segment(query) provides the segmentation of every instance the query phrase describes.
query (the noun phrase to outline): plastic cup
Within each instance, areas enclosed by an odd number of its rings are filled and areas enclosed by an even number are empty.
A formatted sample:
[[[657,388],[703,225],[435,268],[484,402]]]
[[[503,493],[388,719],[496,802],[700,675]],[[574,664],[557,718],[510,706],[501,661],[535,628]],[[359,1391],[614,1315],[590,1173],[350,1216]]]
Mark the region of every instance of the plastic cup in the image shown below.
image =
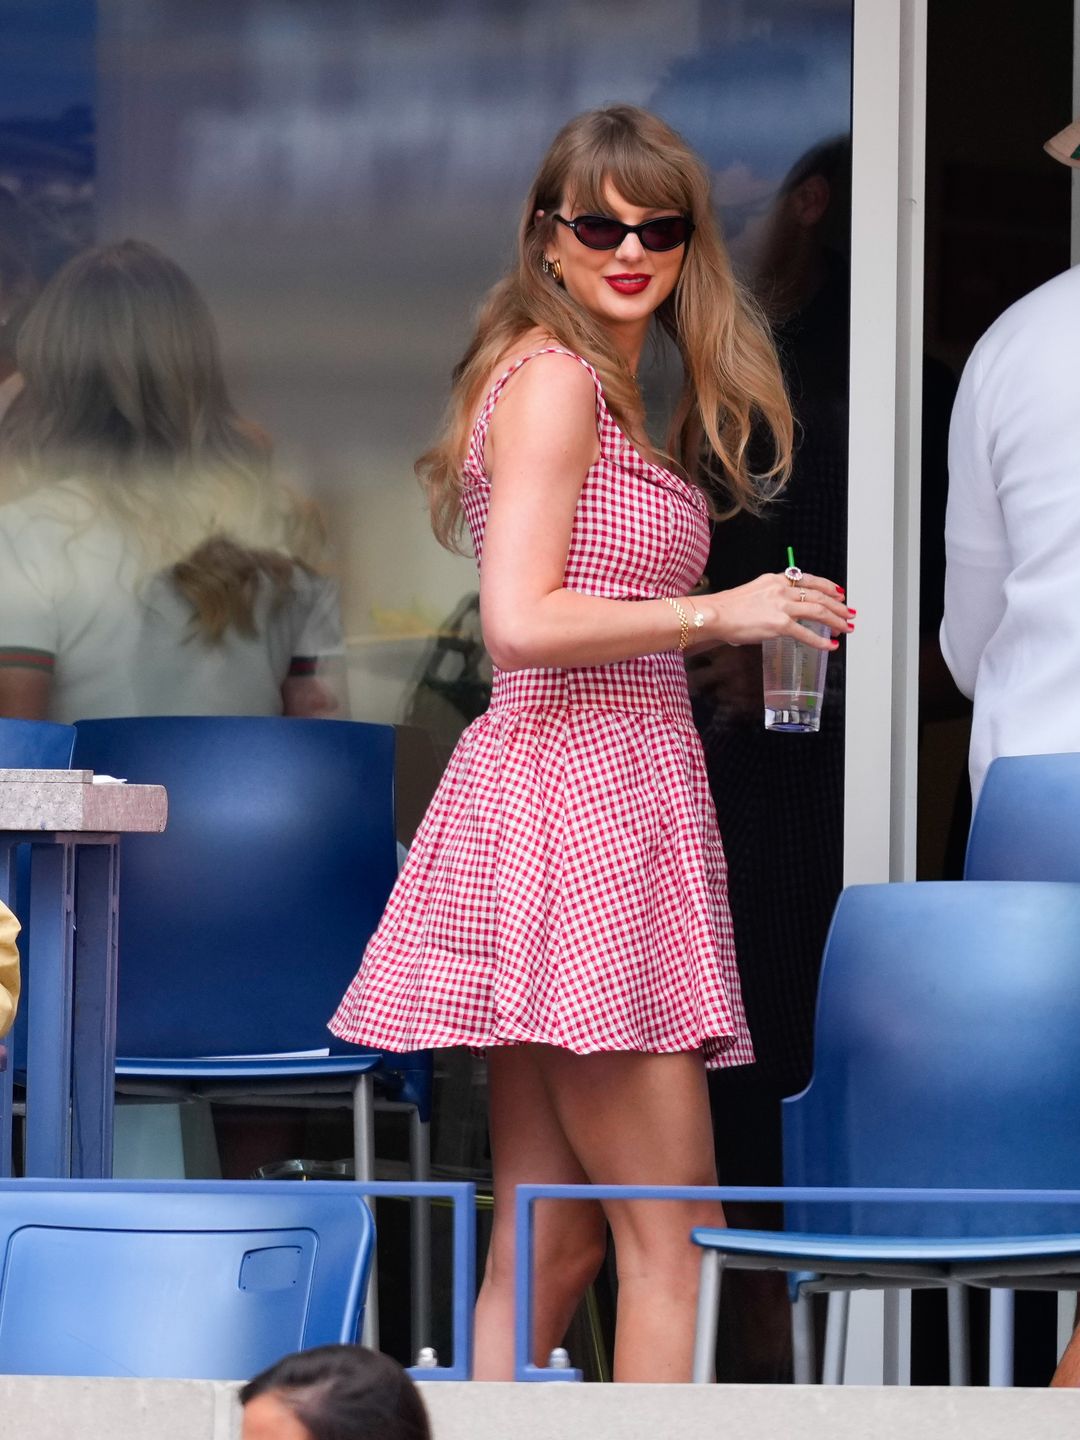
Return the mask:
[[[765,729],[794,733],[809,733],[819,731],[828,651],[804,644],[789,635],[766,640],[762,646],[764,703]],[[799,621],[808,629],[823,637],[832,637],[831,629],[820,621]]]

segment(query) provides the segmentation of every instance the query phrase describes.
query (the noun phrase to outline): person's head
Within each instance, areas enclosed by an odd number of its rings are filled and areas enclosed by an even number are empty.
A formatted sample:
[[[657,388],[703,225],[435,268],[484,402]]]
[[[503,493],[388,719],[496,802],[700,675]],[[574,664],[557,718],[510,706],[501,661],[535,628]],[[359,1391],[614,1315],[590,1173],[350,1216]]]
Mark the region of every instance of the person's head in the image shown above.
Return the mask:
[[[701,163],[663,120],[633,106],[615,106],[577,116],[559,132],[542,163],[525,206],[519,238],[518,275],[523,287],[535,293],[538,306],[567,305],[572,321],[581,312],[615,332],[660,313],[673,332],[679,327],[679,302],[690,305],[706,274],[727,268],[711,208],[708,177]],[[587,217],[607,217],[633,224],[655,219],[661,222],[642,234],[609,235]],[[609,278],[631,275],[646,283],[626,294],[610,288]],[[565,222],[578,220],[576,231]],[[615,237],[618,245],[604,245]]]
[[[680,136],[658,117],[632,105],[616,105],[578,115],[561,129],[541,163],[522,212],[515,267],[488,297],[472,341],[455,374],[456,388],[449,423],[440,443],[417,464],[428,490],[436,534],[450,544],[460,523],[460,473],[472,420],[493,368],[526,333],[535,330],[587,358],[598,371],[609,408],[625,429],[641,434],[642,402],[623,338],[653,319],[677,344],[687,381],[668,444],[676,461],[695,475],[707,450],[715,456],[718,477],[736,506],[755,507],[762,494],[788,473],[792,422],[780,370],[762,317],[735,280],[712,210],[708,172]],[[762,477],[750,473],[747,457],[750,431],[759,423],[774,439],[774,462]],[[601,225],[580,223],[587,215],[622,222],[605,233]],[[654,221],[664,222],[639,236],[622,228]],[[592,248],[615,239],[612,249]]]
[[[846,266],[850,253],[851,184],[851,141],[847,135],[823,141],[803,154],[785,175],[763,227],[753,266],[755,292],[771,318],[781,317],[801,308],[821,285],[829,256],[838,257]]]
[[[272,481],[269,440],[259,428],[237,415],[226,391],[214,318],[194,283],[181,267],[150,244],[128,240],[83,251],[61,268],[42,291],[21,328],[16,355],[24,386],[0,422],[0,489],[7,499],[29,490],[43,491],[58,516],[78,532],[98,510],[123,527],[143,573],[171,572],[173,582],[192,607],[194,633],[216,643],[230,627],[251,635],[256,594],[267,584],[280,600],[290,588],[294,559],[317,569],[323,542],[317,511]]]
[[[25,387],[4,421],[4,448],[28,468],[45,467],[54,479],[73,472],[120,480],[135,474],[163,473],[221,463],[250,467],[264,463],[268,444],[255,428],[238,419],[226,393],[215,326],[209,309],[190,278],[175,262],[149,244],[130,240],[84,251],[65,264],[45,287],[21,328],[16,357]]]
[[[250,1381],[240,1391],[243,1419],[242,1440],[431,1440],[427,1416],[418,1392],[401,1366],[381,1353],[352,1345],[329,1345],[289,1355]]]

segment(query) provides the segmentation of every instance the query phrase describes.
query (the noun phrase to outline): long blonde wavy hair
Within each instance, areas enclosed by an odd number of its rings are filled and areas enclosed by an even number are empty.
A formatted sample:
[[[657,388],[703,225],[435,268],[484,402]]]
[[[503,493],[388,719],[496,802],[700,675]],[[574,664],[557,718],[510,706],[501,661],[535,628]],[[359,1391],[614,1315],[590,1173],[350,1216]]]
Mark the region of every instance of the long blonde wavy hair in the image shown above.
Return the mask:
[[[416,471],[426,490],[436,537],[449,549],[460,549],[463,523],[461,500],[462,469],[471,430],[488,378],[526,332],[537,329],[589,361],[599,375],[608,409],[631,437],[644,434],[643,403],[637,382],[604,326],[543,271],[542,264],[560,206],[572,205],[575,213],[606,213],[608,184],[633,206],[677,209],[695,223],[674,293],[656,310],[655,321],[679,348],[685,378],[668,437],[668,455],[689,477],[702,480],[718,514],[757,509],[781,487],[789,475],[793,440],[793,417],[767,323],[753,299],[736,281],[712,211],[708,171],[678,134],[656,116],[635,106],[618,105],[586,112],[563,126],[542,162],[522,212],[515,267],[486,296],[472,340],[454,372],[454,385],[443,432],[434,446],[417,461]],[[751,436],[771,441],[767,465],[755,470],[751,458]]]
[[[77,529],[104,512],[125,529],[144,573],[165,571],[192,607],[196,630],[211,642],[231,627],[253,634],[255,599],[265,576],[277,604],[283,602],[292,586],[294,565],[317,569],[322,549],[321,525],[315,508],[274,480],[269,437],[235,412],[226,390],[214,320],[194,283],[177,264],[149,244],[130,240],[82,252],[66,264],[45,287],[23,325],[18,339],[17,364],[25,385],[0,423],[0,461],[5,499],[33,492]]]

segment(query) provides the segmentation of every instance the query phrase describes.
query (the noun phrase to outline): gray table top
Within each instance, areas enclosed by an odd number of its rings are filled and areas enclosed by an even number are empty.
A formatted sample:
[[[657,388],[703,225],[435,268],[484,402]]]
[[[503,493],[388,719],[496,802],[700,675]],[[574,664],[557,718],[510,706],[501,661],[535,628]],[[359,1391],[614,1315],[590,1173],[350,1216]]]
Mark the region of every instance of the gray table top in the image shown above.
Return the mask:
[[[89,770],[21,770],[0,768],[0,832],[47,832],[112,834],[125,833],[158,833],[165,830],[168,806],[164,786],[95,781]]]

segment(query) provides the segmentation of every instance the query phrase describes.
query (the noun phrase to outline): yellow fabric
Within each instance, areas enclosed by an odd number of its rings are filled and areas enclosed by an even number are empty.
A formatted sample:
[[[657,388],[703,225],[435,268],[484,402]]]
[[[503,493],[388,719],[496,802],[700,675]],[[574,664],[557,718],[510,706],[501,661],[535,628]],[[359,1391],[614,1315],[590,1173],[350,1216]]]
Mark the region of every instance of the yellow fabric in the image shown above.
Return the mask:
[[[7,907],[0,903],[0,1037],[6,1033],[14,1020],[20,989],[19,956],[15,941],[21,927],[15,917]]]

